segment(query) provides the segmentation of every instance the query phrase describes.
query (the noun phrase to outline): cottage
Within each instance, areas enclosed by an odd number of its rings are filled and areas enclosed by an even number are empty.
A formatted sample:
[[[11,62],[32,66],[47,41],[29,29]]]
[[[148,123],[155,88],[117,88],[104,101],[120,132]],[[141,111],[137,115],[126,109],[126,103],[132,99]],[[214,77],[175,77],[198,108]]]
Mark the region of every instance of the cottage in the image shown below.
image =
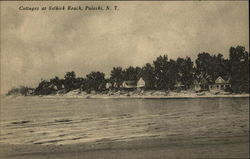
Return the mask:
[[[121,86],[116,83],[118,82],[114,82],[113,84],[113,88],[117,89],[119,87],[117,86]]]
[[[201,83],[197,81],[199,80],[194,80],[193,87],[194,90],[196,91],[200,91],[201,89]]]
[[[144,88],[145,86],[145,80],[144,82],[143,78],[140,78],[137,83],[137,88]]]
[[[137,88],[137,82],[135,81],[125,81],[122,83],[122,87],[125,89],[133,89]]]
[[[226,88],[230,88],[231,87],[230,80],[231,79],[226,80],[224,79],[220,76],[215,80],[214,84],[209,85],[209,89],[212,90],[225,90]]]
[[[28,89],[27,95],[31,95],[34,94],[35,89],[29,88]]]
[[[174,84],[175,89],[179,91],[183,89],[185,86],[180,82],[176,82],[175,86]]]
[[[108,82],[106,84],[106,89],[111,89],[112,87],[112,83]]]
[[[193,87],[195,91],[200,91],[209,89],[208,88],[208,84],[206,83],[208,83],[206,79],[204,78],[200,78],[202,79],[198,79],[194,80]]]

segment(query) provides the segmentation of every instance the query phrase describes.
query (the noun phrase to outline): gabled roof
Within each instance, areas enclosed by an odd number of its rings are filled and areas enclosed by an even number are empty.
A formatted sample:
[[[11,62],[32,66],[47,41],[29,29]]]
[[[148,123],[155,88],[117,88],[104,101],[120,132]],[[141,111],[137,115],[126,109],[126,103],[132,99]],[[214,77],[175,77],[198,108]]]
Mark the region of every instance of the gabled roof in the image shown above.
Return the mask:
[[[145,87],[145,82],[142,77],[137,81],[137,87]]]
[[[195,79],[193,82],[195,84],[200,84],[200,82],[197,82],[199,81]]]
[[[194,84],[207,84],[209,82],[204,78],[199,78],[201,79],[196,79],[194,80]]]
[[[229,83],[229,78],[228,80],[224,80],[220,75],[215,81],[216,84]]]
[[[135,88],[137,86],[137,82],[135,81],[124,81],[122,85],[124,88]]]
[[[130,85],[136,85],[137,82],[135,81],[124,81],[125,84]]]

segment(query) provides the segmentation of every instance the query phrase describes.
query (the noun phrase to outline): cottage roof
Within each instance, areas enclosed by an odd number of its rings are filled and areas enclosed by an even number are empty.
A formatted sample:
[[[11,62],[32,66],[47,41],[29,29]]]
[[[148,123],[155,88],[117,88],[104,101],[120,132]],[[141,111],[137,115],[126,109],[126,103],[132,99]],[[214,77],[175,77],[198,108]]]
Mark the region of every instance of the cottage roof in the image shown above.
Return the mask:
[[[137,86],[137,82],[135,81],[124,81],[122,85],[124,88],[135,88]]]
[[[125,84],[130,85],[136,85],[136,81],[124,81]]]
[[[111,87],[112,85],[112,83],[111,82],[107,82],[106,85],[106,87],[107,89]]]
[[[137,87],[144,87],[145,86],[145,82],[142,77],[138,80],[137,85]]]
[[[229,83],[229,79],[227,80],[223,79],[220,75],[215,81],[216,84],[220,84]]]

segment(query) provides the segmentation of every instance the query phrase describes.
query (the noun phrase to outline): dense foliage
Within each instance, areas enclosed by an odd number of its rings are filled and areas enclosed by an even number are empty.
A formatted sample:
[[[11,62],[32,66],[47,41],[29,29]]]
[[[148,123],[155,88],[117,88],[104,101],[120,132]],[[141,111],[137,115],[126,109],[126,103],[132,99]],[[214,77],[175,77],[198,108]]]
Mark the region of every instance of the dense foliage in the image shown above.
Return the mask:
[[[31,88],[25,86],[21,86],[17,88],[12,88],[12,89],[8,91],[7,95],[22,95],[27,96],[28,95],[32,95],[32,94],[34,90],[35,89]]]
[[[34,93],[38,95],[44,95],[58,93],[58,92],[65,93],[75,89],[88,92],[95,91],[103,91],[107,82],[111,83],[113,89],[120,90],[123,81],[133,80],[134,81],[139,80],[139,78],[143,78],[146,84],[146,89],[167,90],[175,89],[175,85],[178,83],[185,87],[183,89],[191,89],[195,80],[208,82],[206,83],[211,84],[220,76],[231,81],[232,89],[230,90],[237,93],[244,92],[249,92],[249,54],[242,45],[236,47],[231,47],[229,51],[229,59],[225,59],[222,54],[213,55],[206,52],[199,53],[194,63],[190,57],[173,59],[169,59],[167,55],[159,56],[151,63],[147,63],[141,67],[136,67],[130,66],[124,69],[121,67],[113,67],[111,71],[109,79],[105,79],[105,74],[98,71],[87,74],[85,78],[81,77],[77,77],[74,71],[68,72],[65,75],[63,79],[61,79],[57,76],[49,80],[42,80],[39,84]],[[17,88],[10,90],[8,94],[13,94],[13,92],[18,92],[24,95],[27,95],[27,89],[23,88]]]
[[[236,48],[232,47],[230,48],[229,61],[230,72],[231,78],[232,90],[235,92],[249,92],[249,54],[246,50],[245,52],[245,48],[241,46],[237,46]]]

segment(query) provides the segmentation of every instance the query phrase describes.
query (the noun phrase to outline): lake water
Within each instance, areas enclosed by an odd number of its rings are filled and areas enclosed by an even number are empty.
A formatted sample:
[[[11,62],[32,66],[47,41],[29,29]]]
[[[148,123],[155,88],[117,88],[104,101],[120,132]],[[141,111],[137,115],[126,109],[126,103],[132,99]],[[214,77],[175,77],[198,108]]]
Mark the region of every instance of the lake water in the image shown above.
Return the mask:
[[[5,98],[1,98],[1,135],[0,142],[14,144],[40,144],[44,145],[51,144],[68,144],[88,142],[100,142],[122,140],[126,141],[130,140],[150,138],[168,138],[170,139],[174,137],[212,140],[225,137],[244,136],[248,136],[249,132],[249,98],[225,98],[203,99],[75,99],[27,97],[23,98]]]

